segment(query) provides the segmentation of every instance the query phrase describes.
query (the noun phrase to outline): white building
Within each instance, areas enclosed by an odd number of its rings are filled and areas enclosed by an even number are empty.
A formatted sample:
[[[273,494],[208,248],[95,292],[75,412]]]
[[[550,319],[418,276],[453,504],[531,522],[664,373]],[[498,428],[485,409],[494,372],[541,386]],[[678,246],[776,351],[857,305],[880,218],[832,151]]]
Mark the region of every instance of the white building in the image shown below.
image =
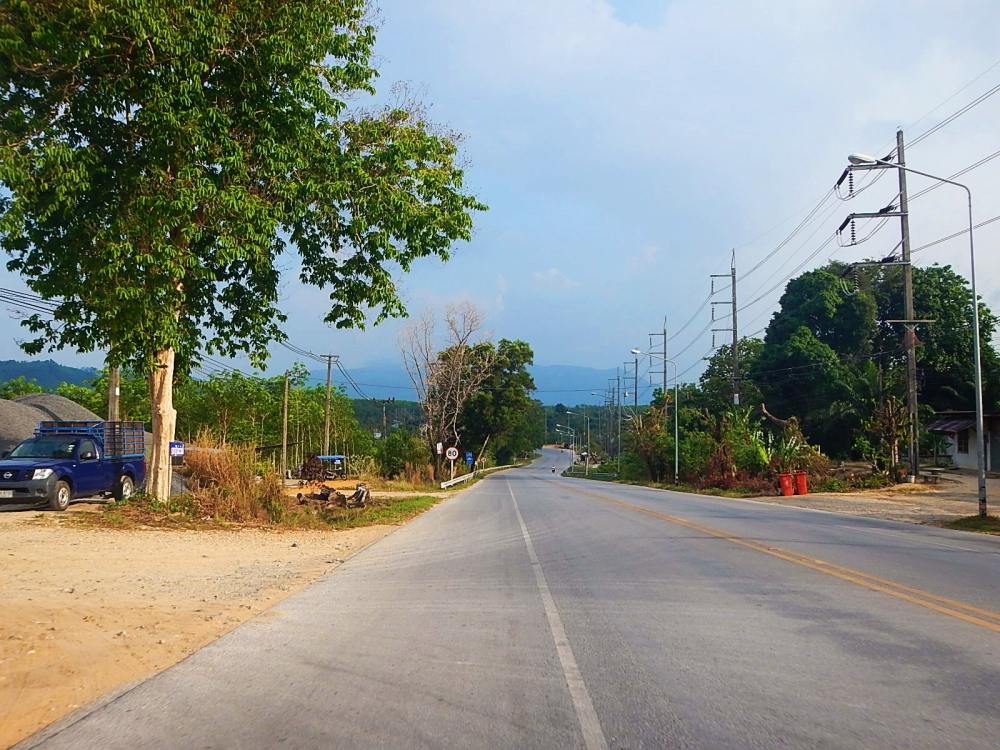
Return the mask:
[[[957,468],[977,469],[975,412],[939,412],[934,420],[927,424],[927,430],[943,435],[947,444],[945,455],[949,456]],[[985,438],[986,471],[1000,471],[1000,414],[985,414],[984,419],[986,429]]]

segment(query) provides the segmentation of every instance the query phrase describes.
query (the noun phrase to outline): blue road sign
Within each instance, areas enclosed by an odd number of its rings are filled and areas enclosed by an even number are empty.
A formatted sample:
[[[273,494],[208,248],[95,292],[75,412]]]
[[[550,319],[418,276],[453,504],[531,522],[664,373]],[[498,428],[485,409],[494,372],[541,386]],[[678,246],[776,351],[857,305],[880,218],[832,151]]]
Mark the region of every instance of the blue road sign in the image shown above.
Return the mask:
[[[474,461],[474,457],[472,452],[466,452],[465,457],[465,462],[470,466],[472,465]]]

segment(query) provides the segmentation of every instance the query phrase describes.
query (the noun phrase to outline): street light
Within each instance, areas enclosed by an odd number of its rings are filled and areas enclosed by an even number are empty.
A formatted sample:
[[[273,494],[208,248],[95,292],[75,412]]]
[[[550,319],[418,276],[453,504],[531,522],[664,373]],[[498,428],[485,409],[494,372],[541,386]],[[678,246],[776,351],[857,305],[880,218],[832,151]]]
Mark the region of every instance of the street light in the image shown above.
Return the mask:
[[[573,462],[575,465],[576,457],[576,430],[568,425],[564,425],[557,423],[555,427],[568,431],[571,440],[573,456]],[[563,433],[564,435],[567,433]]]
[[[970,274],[974,329],[973,348],[975,385],[976,433],[978,488],[978,506],[979,516],[985,518],[987,514],[984,422],[983,409],[978,300],[975,271],[974,233],[971,190],[966,185],[944,178],[861,153],[853,153],[848,156],[849,164],[856,166],[868,166],[881,165],[902,170],[963,189],[967,194],[969,229]]]
[[[584,415],[567,410],[565,413],[569,415],[581,416],[586,418],[587,442],[587,446],[586,467],[585,472],[589,477],[590,449],[590,417],[589,412]],[[582,446],[582,439],[581,444]]]
[[[679,379],[677,373],[677,364],[675,361],[658,354],[650,352],[645,355],[655,358],[674,366],[674,444],[675,448],[674,475],[674,483],[677,484],[679,480],[679,392],[678,388],[679,384]],[[635,355],[644,355],[643,351],[636,349],[630,351]],[[667,383],[664,383],[664,403],[666,398]]]

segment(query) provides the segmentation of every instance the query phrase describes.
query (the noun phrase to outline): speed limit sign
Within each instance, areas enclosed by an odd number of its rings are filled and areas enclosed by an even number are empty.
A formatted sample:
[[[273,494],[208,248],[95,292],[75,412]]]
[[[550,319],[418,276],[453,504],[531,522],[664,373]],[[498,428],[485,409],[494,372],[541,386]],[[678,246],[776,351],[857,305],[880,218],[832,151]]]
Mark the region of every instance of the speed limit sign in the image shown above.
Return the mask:
[[[454,447],[449,447],[446,452],[446,459],[453,461],[457,459],[459,455],[458,449]]]

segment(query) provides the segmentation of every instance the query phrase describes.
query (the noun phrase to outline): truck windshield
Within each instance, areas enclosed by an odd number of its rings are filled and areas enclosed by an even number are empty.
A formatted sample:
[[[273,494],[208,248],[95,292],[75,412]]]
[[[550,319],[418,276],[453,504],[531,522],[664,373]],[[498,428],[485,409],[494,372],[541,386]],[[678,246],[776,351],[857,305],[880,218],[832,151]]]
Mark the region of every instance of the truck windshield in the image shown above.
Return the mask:
[[[10,458],[72,458],[76,447],[76,440],[72,439],[56,437],[40,437],[24,441],[14,448],[9,455]]]

